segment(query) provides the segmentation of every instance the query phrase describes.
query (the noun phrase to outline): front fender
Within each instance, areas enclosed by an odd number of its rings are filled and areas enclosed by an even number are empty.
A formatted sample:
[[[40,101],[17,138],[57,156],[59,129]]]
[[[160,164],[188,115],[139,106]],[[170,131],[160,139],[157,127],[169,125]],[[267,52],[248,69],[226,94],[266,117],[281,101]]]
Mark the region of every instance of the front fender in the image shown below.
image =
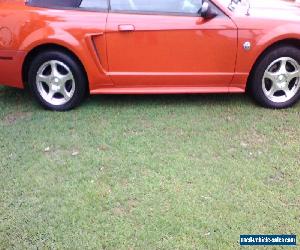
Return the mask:
[[[300,35],[296,32],[299,26],[297,24],[289,23],[283,24],[270,27],[270,24],[266,24],[266,28],[251,27],[250,29],[240,28],[238,31],[238,45],[236,67],[235,77],[232,83],[231,87],[242,89],[240,90],[245,90],[249,75],[249,74],[257,61],[264,52],[273,45],[277,43],[289,40],[300,40]],[[245,49],[243,45],[247,42],[250,42],[251,46],[250,50]]]

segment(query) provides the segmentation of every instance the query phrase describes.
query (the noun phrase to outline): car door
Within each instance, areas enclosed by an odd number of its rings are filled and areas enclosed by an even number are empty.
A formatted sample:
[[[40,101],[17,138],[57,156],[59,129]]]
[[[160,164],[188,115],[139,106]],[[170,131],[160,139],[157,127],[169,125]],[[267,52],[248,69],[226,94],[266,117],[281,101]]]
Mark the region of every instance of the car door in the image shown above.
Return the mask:
[[[107,21],[106,32],[109,73],[116,86],[153,86],[228,87],[234,74],[237,46],[237,28],[230,18],[223,13],[214,5],[210,3],[218,15],[210,19],[206,19],[199,16],[198,12],[202,5],[202,0],[111,0],[111,8]]]

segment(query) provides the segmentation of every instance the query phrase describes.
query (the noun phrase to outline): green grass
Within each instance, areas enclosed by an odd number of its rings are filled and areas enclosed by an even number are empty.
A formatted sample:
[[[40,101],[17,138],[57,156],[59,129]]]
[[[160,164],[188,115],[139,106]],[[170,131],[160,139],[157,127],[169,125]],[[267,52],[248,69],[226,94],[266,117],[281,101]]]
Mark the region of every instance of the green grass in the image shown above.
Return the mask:
[[[123,96],[92,96],[76,110],[65,113],[45,112],[23,91],[1,87],[0,92],[0,249],[23,249],[50,248],[87,249],[239,249],[239,234],[297,234],[300,238],[300,104],[289,110],[267,110],[256,106],[248,97],[241,95]]]

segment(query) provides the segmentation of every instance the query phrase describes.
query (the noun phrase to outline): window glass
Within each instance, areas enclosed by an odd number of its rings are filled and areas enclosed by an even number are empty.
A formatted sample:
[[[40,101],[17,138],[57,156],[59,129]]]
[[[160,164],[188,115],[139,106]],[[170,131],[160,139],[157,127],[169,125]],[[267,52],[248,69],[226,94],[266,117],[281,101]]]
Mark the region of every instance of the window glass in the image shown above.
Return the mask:
[[[81,5],[80,3],[80,8],[84,8],[97,9],[107,9],[108,7],[108,0],[82,0]]]
[[[76,8],[80,8],[99,9],[108,9],[108,0],[28,0],[28,4],[35,6],[50,7],[59,7]]]
[[[28,2],[27,3],[34,6],[51,7],[70,7],[74,8],[79,6],[81,0],[28,0]]]
[[[200,9],[202,5],[202,0],[111,0],[111,9],[114,11],[125,11],[148,12],[160,12],[181,13],[185,13],[196,14]]]

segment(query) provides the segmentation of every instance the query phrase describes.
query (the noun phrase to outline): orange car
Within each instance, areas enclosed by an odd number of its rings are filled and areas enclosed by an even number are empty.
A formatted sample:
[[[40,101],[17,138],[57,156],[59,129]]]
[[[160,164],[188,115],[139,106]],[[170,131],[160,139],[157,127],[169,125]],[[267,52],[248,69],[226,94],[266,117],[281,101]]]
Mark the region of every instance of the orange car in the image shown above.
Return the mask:
[[[275,0],[271,1],[265,0],[248,1],[230,0],[43,0],[0,0],[0,83],[10,86],[21,88],[29,86],[36,99],[46,108],[59,111],[68,110],[80,104],[88,92],[92,94],[163,94],[196,93],[242,93],[248,90],[257,102],[267,108],[288,108],[297,102],[300,96],[300,8],[296,2]]]

